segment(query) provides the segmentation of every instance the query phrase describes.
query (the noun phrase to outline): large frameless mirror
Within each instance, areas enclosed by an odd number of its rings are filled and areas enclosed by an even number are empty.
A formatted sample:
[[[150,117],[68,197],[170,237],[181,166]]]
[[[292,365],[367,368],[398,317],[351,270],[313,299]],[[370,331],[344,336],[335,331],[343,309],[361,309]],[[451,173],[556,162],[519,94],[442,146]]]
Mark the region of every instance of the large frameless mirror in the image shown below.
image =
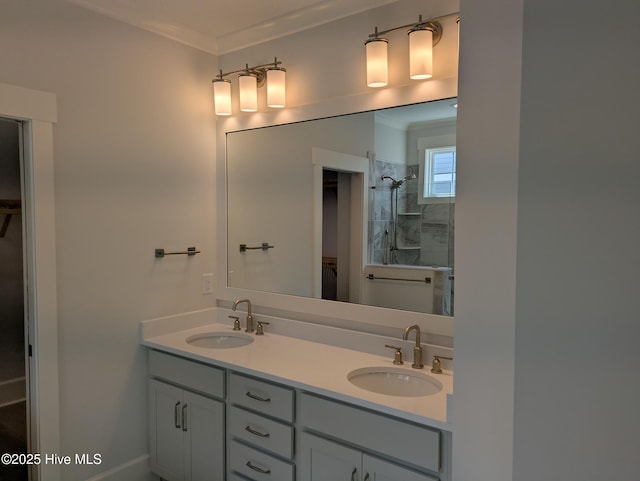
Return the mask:
[[[449,316],[453,315],[454,297],[454,237],[456,150],[456,98],[228,133],[227,141],[228,287],[354,303]]]

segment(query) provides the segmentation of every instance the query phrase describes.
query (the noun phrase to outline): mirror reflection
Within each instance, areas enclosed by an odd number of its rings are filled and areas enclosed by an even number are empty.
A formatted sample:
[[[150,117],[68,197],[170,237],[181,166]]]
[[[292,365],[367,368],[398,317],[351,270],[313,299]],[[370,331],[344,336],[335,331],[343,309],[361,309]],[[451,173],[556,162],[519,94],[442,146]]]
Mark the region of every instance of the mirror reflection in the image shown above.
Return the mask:
[[[453,259],[456,167],[456,98],[438,101],[236,132],[227,133],[228,286],[245,289],[347,302],[444,315],[453,315]]]

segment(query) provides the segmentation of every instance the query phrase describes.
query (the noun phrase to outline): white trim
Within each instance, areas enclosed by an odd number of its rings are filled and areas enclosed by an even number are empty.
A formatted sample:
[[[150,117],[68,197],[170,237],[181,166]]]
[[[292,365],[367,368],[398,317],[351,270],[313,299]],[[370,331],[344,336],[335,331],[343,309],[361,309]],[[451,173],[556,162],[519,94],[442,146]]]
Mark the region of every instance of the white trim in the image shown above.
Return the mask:
[[[24,154],[24,217],[27,289],[27,305],[29,328],[29,343],[33,345],[34,356],[30,358],[32,374],[29,378],[32,451],[42,453],[60,453],[58,360],[55,217],[53,166],[53,124],[57,119],[56,95],[0,83],[0,116],[23,120]],[[36,468],[35,479],[55,481],[60,480],[60,467],[53,465],[41,465]]]
[[[397,1],[398,0],[351,0],[347,2],[340,0],[326,0],[312,4],[272,18],[267,18],[252,26],[218,36],[216,31],[201,32],[176,22],[163,20],[162,16],[150,16],[146,9],[127,1],[105,2],[101,0],[68,0],[69,2],[98,13],[129,24],[139,28],[215,55],[221,55],[279,38],[352,15]]]
[[[275,18],[267,20],[251,27],[219,36],[215,39],[217,43],[217,51],[211,53],[222,55],[264,43],[350,16],[395,2],[397,0],[351,0],[347,3],[343,0],[326,0],[322,2],[315,2],[309,6],[298,9]]]
[[[456,182],[452,179],[453,189],[453,194],[449,188],[449,194],[445,195],[439,195],[433,192],[431,187],[427,187],[427,180],[433,180],[435,167],[435,155],[438,153],[453,153],[453,170],[450,172],[455,180],[456,170],[456,148],[455,144],[438,147],[432,147],[420,150],[419,179],[419,189],[418,204],[428,204],[431,200],[438,199],[444,199],[451,203],[455,198],[455,186]]]
[[[133,481],[146,481],[152,479],[149,464],[150,455],[146,454],[133,459],[86,479],[86,481],[118,481],[122,480]]]

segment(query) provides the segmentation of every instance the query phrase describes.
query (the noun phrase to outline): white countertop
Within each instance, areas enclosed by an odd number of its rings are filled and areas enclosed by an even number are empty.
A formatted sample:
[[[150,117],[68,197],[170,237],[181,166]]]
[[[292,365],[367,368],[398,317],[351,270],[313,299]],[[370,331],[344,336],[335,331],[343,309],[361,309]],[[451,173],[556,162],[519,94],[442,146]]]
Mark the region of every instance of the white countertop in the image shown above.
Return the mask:
[[[446,370],[441,374],[431,374],[427,362],[423,370],[411,369],[412,352],[407,354],[404,366],[393,366],[393,352],[383,356],[268,332],[269,326],[265,326],[265,333],[262,337],[251,334],[253,342],[245,346],[223,349],[197,347],[187,343],[187,339],[195,335],[213,331],[233,333],[230,325],[219,323],[210,323],[170,333],[143,332],[142,344],[147,347],[178,355],[198,361],[288,385],[300,389],[357,405],[408,420],[448,431],[452,429],[450,421],[447,417],[447,396],[452,394],[453,382],[452,372]],[[434,395],[412,397],[378,394],[353,386],[346,377],[350,371],[364,367],[388,367],[405,369],[410,373],[418,372],[431,376],[442,384],[442,390]]]

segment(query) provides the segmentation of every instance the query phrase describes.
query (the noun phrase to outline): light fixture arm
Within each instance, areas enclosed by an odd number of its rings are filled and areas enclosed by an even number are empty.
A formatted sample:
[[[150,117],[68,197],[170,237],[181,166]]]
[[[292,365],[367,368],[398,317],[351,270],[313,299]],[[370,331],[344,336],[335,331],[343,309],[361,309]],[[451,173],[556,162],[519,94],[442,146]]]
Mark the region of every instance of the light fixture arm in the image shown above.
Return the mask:
[[[383,35],[400,30],[408,30],[425,28],[430,29],[433,33],[433,46],[437,45],[442,36],[442,26],[439,21],[454,16],[459,16],[459,12],[455,12],[449,14],[437,17],[427,20],[423,20],[421,15],[419,15],[419,20],[416,22],[380,31],[375,27],[375,32],[367,36],[371,39],[376,39]]]
[[[224,72],[220,68],[220,73],[218,74],[217,79],[221,80],[228,76],[236,74],[247,74],[254,75],[257,79],[257,84],[259,88],[264,84],[266,77],[266,71],[271,68],[279,68],[277,67],[283,63],[275,57],[273,62],[249,67],[248,64],[245,64],[245,68],[232,71]]]

